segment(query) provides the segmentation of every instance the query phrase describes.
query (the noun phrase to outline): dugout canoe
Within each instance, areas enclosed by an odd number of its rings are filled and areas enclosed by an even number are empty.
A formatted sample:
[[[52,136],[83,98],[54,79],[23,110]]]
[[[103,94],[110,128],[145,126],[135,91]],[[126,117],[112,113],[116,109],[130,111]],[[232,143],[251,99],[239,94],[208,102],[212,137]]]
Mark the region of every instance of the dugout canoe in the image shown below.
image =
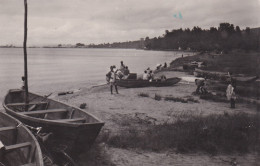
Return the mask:
[[[117,80],[117,82],[116,82],[118,86],[123,87],[130,88],[147,87],[160,87],[171,86],[177,83],[182,79],[175,77],[174,78],[170,78],[165,80],[166,81],[156,80],[151,81],[147,80],[143,80],[139,79],[141,80],[133,79],[125,79]]]
[[[0,139],[1,143],[4,145],[1,149],[0,152],[0,165],[3,166],[44,166],[43,161],[42,153],[39,145],[37,140],[31,132],[31,131],[26,128],[23,124],[14,118],[2,112],[0,112]]]
[[[69,149],[74,152],[79,153],[89,149],[94,142],[105,122],[103,122],[93,115],[80,109],[61,102],[57,101],[29,92],[29,98],[28,111],[25,111],[25,91],[18,89],[12,89],[14,90],[9,90],[4,100],[3,105],[7,113],[13,116],[21,121],[26,124],[35,127],[42,127],[42,132],[49,133],[53,133],[53,137],[59,142],[63,142],[69,141]]]

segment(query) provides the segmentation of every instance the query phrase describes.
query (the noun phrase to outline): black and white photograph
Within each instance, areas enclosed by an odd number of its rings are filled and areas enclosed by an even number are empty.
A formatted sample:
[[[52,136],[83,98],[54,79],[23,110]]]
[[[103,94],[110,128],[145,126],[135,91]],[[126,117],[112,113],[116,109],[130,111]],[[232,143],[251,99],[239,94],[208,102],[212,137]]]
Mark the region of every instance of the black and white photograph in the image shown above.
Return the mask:
[[[260,166],[260,0],[53,0],[0,0],[0,103],[0,166]]]

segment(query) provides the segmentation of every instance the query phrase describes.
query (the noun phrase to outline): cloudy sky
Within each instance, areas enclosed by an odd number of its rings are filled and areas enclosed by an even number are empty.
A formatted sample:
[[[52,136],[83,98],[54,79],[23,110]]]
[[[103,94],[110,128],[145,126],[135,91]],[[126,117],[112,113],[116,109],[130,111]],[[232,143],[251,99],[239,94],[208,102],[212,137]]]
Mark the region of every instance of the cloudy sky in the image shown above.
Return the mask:
[[[248,27],[260,27],[260,0],[28,0],[28,45],[33,46],[64,44],[73,44],[80,42],[85,44],[137,40],[145,36],[154,37],[162,35],[166,29],[170,30],[178,28],[191,28],[194,26],[199,26],[203,28],[208,28],[212,26],[217,27],[220,22],[229,22],[238,25],[242,28]],[[0,0],[0,45],[12,44],[21,46],[23,41],[23,31],[24,11],[23,0]]]

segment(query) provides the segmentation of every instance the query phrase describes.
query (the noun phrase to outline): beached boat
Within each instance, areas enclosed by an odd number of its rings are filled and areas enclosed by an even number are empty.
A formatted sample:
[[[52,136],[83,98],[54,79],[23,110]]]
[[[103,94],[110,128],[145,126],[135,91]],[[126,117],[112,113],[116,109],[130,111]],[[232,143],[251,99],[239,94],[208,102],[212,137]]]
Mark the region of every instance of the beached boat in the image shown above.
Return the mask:
[[[64,103],[47,98],[33,93],[29,93],[29,103],[25,105],[25,91],[18,89],[14,90],[9,90],[8,94],[5,97],[3,105],[7,113],[15,117],[24,123],[31,126],[36,127],[42,127],[42,132],[53,133],[55,139],[60,143],[69,141],[69,151],[79,153],[88,149],[92,145],[99,133],[104,123],[94,116],[78,108],[68,105]],[[28,110],[26,112],[26,105]]]
[[[121,87],[131,88],[146,87],[158,87],[171,86],[177,83],[182,79],[175,77],[174,78],[170,78],[165,80],[165,81],[158,80],[148,81],[150,80],[134,79],[125,79],[117,80],[117,85]]]
[[[39,145],[36,139],[32,133],[20,122],[14,118],[2,112],[0,112],[0,138],[1,144],[3,144],[4,146],[1,145],[0,152],[0,165],[3,166],[44,166],[43,161],[42,153]]]
[[[228,74],[229,73],[221,72],[211,71],[207,71],[199,69],[196,68],[194,72],[194,75],[198,77],[202,77],[211,78],[213,79],[226,81],[231,78],[230,77]],[[233,79],[238,83],[251,83],[257,80],[258,78],[258,76],[250,76],[242,75],[236,74],[238,75],[232,75],[232,79]]]

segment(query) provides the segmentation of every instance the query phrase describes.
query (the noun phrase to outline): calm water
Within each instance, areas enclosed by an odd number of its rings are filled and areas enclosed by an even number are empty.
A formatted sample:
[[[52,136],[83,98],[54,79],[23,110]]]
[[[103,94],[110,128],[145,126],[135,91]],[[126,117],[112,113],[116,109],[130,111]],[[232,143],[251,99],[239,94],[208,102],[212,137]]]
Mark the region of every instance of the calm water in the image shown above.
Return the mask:
[[[141,73],[148,67],[153,68],[159,63],[170,62],[174,59],[186,53],[169,51],[150,51],[130,49],[80,49],[58,48],[30,48],[27,50],[28,54],[29,85],[30,91],[36,92],[44,94],[65,90],[70,90],[105,83],[105,74],[109,71],[109,66],[114,65],[119,67],[121,59],[128,66],[131,72]],[[2,99],[7,90],[13,88],[19,88],[22,84],[21,77],[23,74],[23,48],[0,48],[0,78],[1,82],[0,89],[0,99]]]

